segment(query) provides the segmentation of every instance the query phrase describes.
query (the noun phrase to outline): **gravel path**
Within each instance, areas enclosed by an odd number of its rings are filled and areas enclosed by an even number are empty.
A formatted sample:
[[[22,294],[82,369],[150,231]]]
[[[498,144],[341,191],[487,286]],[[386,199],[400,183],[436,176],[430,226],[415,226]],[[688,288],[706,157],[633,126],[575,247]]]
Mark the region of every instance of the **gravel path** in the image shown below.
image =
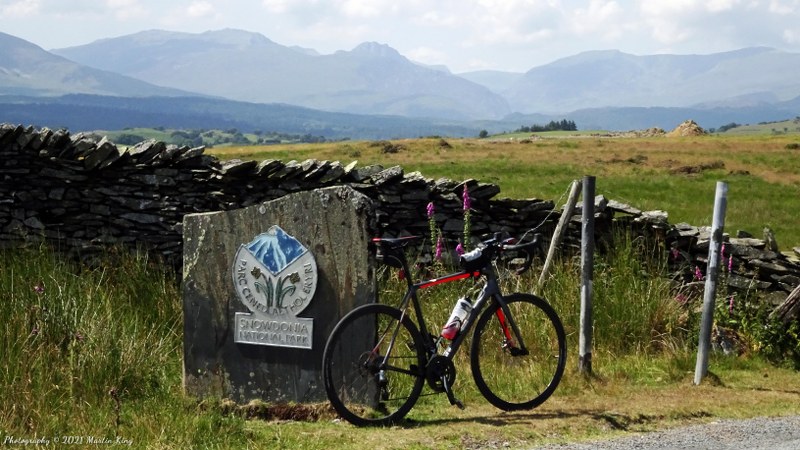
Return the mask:
[[[742,420],[721,420],[701,425],[686,426],[664,431],[645,433],[616,439],[577,444],[558,444],[535,448],[541,450],[625,450],[641,449],[664,450],[796,450],[800,449],[800,415],[770,418],[758,418]]]

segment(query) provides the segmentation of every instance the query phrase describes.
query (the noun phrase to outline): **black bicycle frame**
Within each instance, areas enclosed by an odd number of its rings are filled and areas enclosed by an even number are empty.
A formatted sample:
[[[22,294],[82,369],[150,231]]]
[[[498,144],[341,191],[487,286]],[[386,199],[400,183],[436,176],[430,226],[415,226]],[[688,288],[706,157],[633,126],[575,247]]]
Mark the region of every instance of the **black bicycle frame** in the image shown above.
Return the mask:
[[[399,307],[402,313],[400,323],[405,318],[409,300],[413,305],[419,330],[423,337],[429,358],[437,354],[436,343],[428,331],[417,294],[419,290],[454,281],[486,275],[486,281],[472,308],[455,339],[451,341],[442,355],[451,360],[460,347],[475,321],[483,310],[490,298],[499,303],[498,317],[506,340],[505,344],[514,348],[515,343],[522,355],[527,353],[520,331],[502,296],[496,276],[491,268],[485,268],[480,271],[462,271],[436,278],[413,283],[410,278],[407,278],[408,289]],[[385,367],[395,339],[400,322],[397,327],[390,343],[389,349],[384,357],[383,367]],[[405,263],[403,269],[408,273]],[[517,339],[513,339],[512,332]]]

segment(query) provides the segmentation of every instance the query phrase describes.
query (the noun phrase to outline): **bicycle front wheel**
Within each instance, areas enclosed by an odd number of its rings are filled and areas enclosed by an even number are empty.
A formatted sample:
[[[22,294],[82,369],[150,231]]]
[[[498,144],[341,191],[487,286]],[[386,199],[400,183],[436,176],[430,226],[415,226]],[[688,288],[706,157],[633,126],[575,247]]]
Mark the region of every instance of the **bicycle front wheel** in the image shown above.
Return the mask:
[[[507,305],[512,319],[517,325],[525,347],[524,351],[519,348],[519,343],[500,305],[495,301],[483,312],[476,324],[470,354],[473,378],[482,395],[494,406],[506,411],[536,408],[553,394],[561,379],[566,363],[566,341],[563,326],[554,309],[544,300],[534,295],[522,294],[513,294],[503,298]]]
[[[398,309],[383,304],[369,304],[357,308],[349,313],[336,325],[327,342],[323,356],[323,376],[326,393],[333,407],[344,419],[358,426],[392,424],[404,417],[412,407],[420,395],[425,380],[423,370],[425,359],[422,337],[413,322]]]

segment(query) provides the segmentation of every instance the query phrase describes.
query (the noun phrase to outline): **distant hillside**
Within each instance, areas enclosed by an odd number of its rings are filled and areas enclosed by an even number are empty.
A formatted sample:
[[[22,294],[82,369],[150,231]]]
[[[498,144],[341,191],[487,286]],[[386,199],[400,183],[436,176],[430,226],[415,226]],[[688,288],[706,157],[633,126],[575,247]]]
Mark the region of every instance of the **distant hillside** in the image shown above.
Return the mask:
[[[445,72],[421,66],[410,61],[389,46],[373,43],[363,43],[351,51],[339,51],[330,55],[320,55],[305,49],[282,46],[257,33],[229,29],[195,34],[154,30],[95,42],[82,46],[53,50],[57,54],[82,64],[122,74],[155,84],[236,100],[263,103],[286,103],[322,110],[366,114],[384,114],[464,120],[479,118],[499,118],[511,112],[505,100],[485,87]]]
[[[324,112],[290,105],[246,103],[226,100],[192,97],[169,98],[165,97],[129,98],[83,95],[69,95],[51,98],[10,96],[0,97],[0,123],[8,123],[63,128],[73,131],[114,130],[136,127],[187,129],[217,129],[236,128],[242,132],[264,131],[319,136],[329,139],[384,139],[436,135],[459,136],[477,136],[480,130],[476,125],[444,121],[427,120],[390,116],[361,115]]]
[[[600,51],[586,52],[531,69],[510,88],[503,93],[514,111],[526,113],[568,112],[589,108],[614,107],[690,107],[705,103],[705,107],[722,106],[748,106],[786,101],[800,96],[800,78],[796,75],[800,64],[800,53],[789,53],[767,48],[750,48],[737,51],[704,55],[659,55],[637,56],[616,51]]]
[[[0,32],[0,95],[26,95],[49,96],[77,93],[123,96],[139,96],[158,95],[162,96],[187,95],[184,91],[156,86],[139,80],[114,73],[84,66],[52,54],[29,42],[4,33]]]
[[[493,70],[482,70],[478,71],[473,71],[456,74],[465,79],[484,86],[497,93],[502,93],[508,90],[524,76],[523,73],[499,71]]]
[[[508,116],[502,123],[507,125],[504,130],[509,131],[522,125],[545,124],[552,120],[558,121],[563,119],[572,120],[577,124],[580,130],[597,130],[620,131],[641,130],[654,127],[671,130],[686,120],[692,119],[706,129],[719,127],[729,123],[754,124],[762,122],[781,121],[800,116],[800,97],[790,101],[767,105],[732,108],[723,107],[711,108],[627,107],[587,108],[564,114],[516,114]]]

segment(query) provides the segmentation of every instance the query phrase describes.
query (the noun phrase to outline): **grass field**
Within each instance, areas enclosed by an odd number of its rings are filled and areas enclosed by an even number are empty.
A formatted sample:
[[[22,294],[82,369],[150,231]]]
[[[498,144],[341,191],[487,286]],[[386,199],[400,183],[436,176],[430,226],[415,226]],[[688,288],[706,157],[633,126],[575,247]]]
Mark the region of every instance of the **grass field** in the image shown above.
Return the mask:
[[[505,413],[493,408],[480,396],[470,376],[466,351],[458,354],[455,391],[467,406],[463,411],[449,405],[444,395],[422,397],[401,426],[359,429],[336,418],[326,403],[273,408],[261,402],[235,408],[221,400],[191,398],[182,393],[182,318],[179,285],[147,256],[114,255],[92,270],[66,262],[45,249],[0,251],[0,318],[4,363],[0,375],[0,441],[45,439],[52,448],[94,448],[98,445],[149,449],[237,449],[246,448],[317,449],[374,448],[378,449],[529,448],[538,444],[608,437],[631,431],[644,431],[723,418],[800,414],[799,372],[769,363],[747,344],[747,351],[741,357],[712,353],[707,376],[701,386],[692,386],[697,314],[675,301],[659,267],[643,265],[628,247],[617,254],[597,260],[595,330],[592,377],[577,373],[578,278],[575,262],[560,263],[543,292],[560,314],[568,335],[567,371],[554,396],[535,410]],[[422,299],[433,328],[442,324],[457,293],[450,284],[433,290]],[[388,273],[380,279],[383,299],[397,294],[398,280]],[[525,277],[505,285],[510,289],[527,290],[532,280]]]
[[[593,374],[590,378],[576,371],[580,300],[580,263],[571,259],[556,262],[552,277],[540,292],[557,310],[566,328],[568,343],[567,371],[554,396],[536,410],[504,413],[486,403],[471,379],[464,348],[457,361],[456,393],[468,406],[464,411],[450,406],[443,395],[423,397],[400,427],[360,429],[336,418],[326,403],[275,408],[260,403],[238,408],[223,400],[186,397],[182,388],[183,319],[179,281],[150,257],[110,250],[102,263],[92,269],[64,260],[44,247],[22,250],[0,249],[0,344],[4,361],[0,372],[0,442],[45,439],[54,448],[97,448],[96,443],[134,448],[419,449],[530,448],[539,444],[590,439],[726,418],[800,414],[799,329],[791,327],[779,340],[765,331],[773,330],[748,313],[749,298],[737,298],[735,313],[723,301],[715,313],[717,321],[740,329],[742,355],[711,354],[708,375],[700,386],[693,386],[699,301],[678,301],[663,264],[646,257],[649,249],[628,241],[610,254],[598,255],[595,261]],[[503,196],[559,199],[572,180],[590,174],[597,176],[598,193],[644,208],[669,210],[672,222],[684,221],[697,225],[710,223],[715,181],[722,179],[729,182],[728,229],[773,227],[783,247],[800,242],[794,219],[800,200],[800,164],[795,146],[800,135],[743,137],[715,136],[674,139],[612,139],[563,137],[530,141],[425,139],[392,141],[397,153],[383,153],[384,145],[367,142],[211,149],[223,158],[303,160],[307,158],[402,166],[408,171],[418,170],[428,177],[473,178],[501,185]],[[425,291],[424,306],[434,334],[449,312],[459,288],[447,285]],[[399,296],[400,283],[392,272],[379,270],[382,300]],[[531,291],[535,272],[505,280],[506,291]],[[772,344],[791,345],[794,349],[776,351]]]
[[[626,138],[566,137],[561,133],[552,138],[545,132],[540,139],[444,139],[434,138],[392,141],[397,153],[386,153],[381,143],[363,142],[212,148],[207,151],[221,158],[299,160],[310,158],[348,163],[355,160],[361,165],[380,164],[386,167],[400,164],[406,172],[419,171],[428,178],[474,179],[500,185],[500,197],[560,199],[573,180],[589,175],[597,176],[596,193],[643,209],[668,211],[670,223],[685,222],[696,226],[711,225],[716,181],[727,181],[729,188],[725,232],[747,231],[760,238],[765,225],[774,229],[782,251],[800,245],[800,230],[795,219],[800,203],[800,134],[777,135],[712,135],[682,138]]]

